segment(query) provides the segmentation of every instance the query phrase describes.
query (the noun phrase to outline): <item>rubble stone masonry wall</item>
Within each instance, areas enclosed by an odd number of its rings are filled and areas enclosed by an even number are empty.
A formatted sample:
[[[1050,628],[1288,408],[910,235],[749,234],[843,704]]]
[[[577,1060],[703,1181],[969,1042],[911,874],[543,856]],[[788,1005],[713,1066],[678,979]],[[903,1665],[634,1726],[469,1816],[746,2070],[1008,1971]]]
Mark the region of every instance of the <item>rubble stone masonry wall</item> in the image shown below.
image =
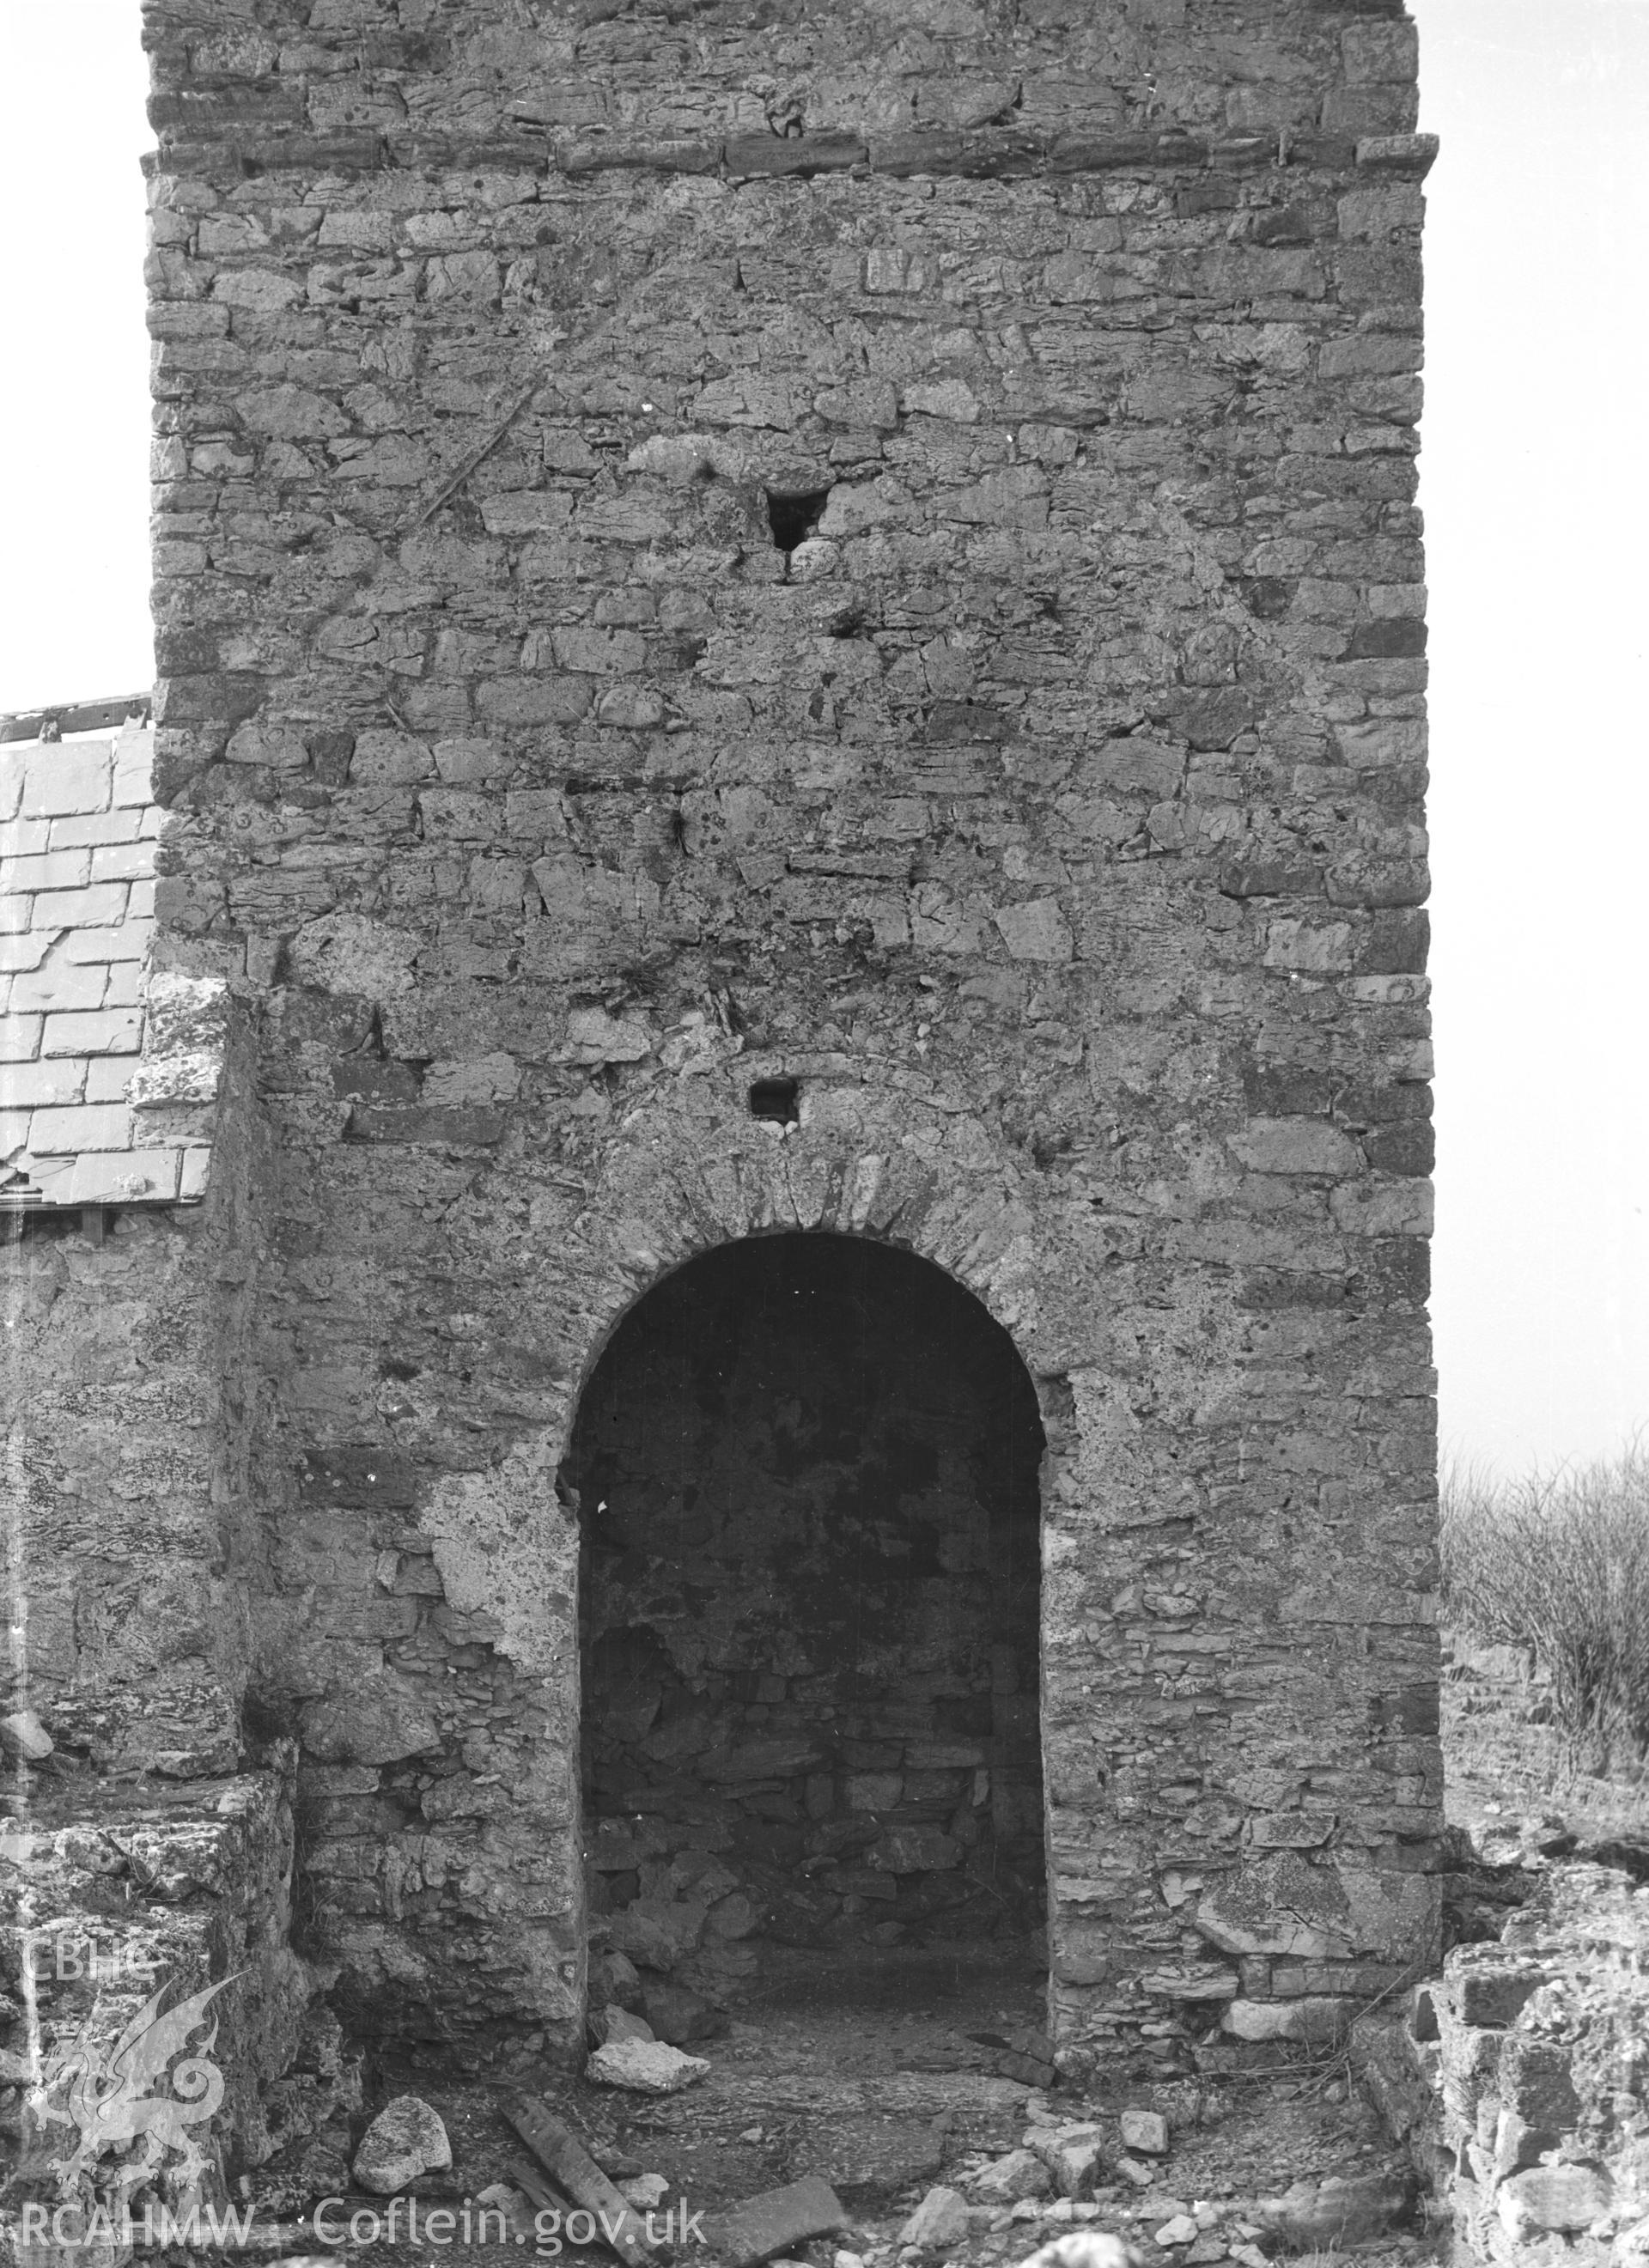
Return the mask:
[[[404,2036],[512,2021],[574,2046],[583,1994],[577,1518],[557,1480],[582,1387],[620,1317],[689,1256],[772,1229],[833,1230],[896,1244],[949,1270],[1005,1329],[1037,1386],[1044,1432],[1041,1694],[1053,2021],[1067,2069],[1119,2045],[1171,2062],[1191,2037],[1319,2034],[1432,1952],[1438,1819],[1432,1383],[1424,1307],[1429,1204],[1421,545],[1413,497],[1421,353],[1414,32],[1393,7],[1302,0],[151,0],[158,731],[158,968],[227,980],[256,1059],[236,1149],[248,1195],[205,1233],[251,1333],[244,1440],[220,1520],[251,1633],[248,1724],[299,1734],[308,1929],[357,2018]],[[751,1115],[753,1081],[797,1081],[796,1123]]]

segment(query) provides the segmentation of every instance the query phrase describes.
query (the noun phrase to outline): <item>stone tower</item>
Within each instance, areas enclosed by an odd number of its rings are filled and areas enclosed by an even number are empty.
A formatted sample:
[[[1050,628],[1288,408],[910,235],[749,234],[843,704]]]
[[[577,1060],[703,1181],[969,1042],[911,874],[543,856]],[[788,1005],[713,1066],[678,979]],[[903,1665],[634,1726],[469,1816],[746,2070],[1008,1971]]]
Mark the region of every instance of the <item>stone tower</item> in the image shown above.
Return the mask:
[[[202,1202],[112,1211],[18,1357],[48,1381],[95,1359],[98,1271],[119,1270],[135,1396],[120,1425],[157,1510],[121,1565],[40,1551],[33,1697],[103,1760],[205,1774],[296,1739],[308,1947],[335,1965],[343,2013],[402,2037],[529,2029],[574,2051],[592,1942],[740,1980],[767,1942],[919,1943],[994,1896],[1045,1930],[1053,2034],[1064,2066],[1325,2033],[1432,1947],[1439,1821],[1425,952],[1424,584],[1416,488],[1422,192],[1412,26],[1383,0],[151,0],[159,851],[152,975],[207,1020],[187,1138],[214,1146]],[[31,1535],[81,1534],[87,1506],[58,1453],[40,1461]]]

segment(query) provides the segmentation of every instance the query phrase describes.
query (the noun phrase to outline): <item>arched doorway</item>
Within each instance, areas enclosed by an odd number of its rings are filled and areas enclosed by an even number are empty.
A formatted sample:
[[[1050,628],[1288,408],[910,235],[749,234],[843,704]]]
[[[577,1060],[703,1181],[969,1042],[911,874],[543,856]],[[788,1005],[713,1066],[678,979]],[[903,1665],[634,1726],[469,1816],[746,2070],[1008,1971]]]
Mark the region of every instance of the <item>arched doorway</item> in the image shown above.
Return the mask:
[[[736,1241],[696,1257],[652,1288],[618,1326],[583,1393],[563,1477],[578,1490],[582,1524],[583,1775],[593,1942],[727,2003],[773,1969],[813,1953],[840,1964],[941,1947],[1040,1956],[1044,1875],[1038,1694],[1040,1418],[1033,1383],[1006,1333],[976,1299],[937,1266],[895,1248],[835,1233],[780,1233]]]

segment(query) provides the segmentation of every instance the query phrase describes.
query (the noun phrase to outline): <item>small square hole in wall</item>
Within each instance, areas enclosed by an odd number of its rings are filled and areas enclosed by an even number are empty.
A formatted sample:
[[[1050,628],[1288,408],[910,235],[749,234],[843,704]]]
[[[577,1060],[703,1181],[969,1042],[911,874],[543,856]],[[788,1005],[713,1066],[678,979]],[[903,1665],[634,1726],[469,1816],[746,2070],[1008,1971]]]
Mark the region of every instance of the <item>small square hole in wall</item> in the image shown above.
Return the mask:
[[[774,543],[787,556],[814,531],[826,506],[830,491],[828,487],[804,491],[790,491],[770,489],[766,491],[768,515]]]
[[[780,1124],[799,1123],[799,1082],[793,1079],[780,1078],[758,1080],[752,1084],[748,1092],[749,1108],[753,1117]]]

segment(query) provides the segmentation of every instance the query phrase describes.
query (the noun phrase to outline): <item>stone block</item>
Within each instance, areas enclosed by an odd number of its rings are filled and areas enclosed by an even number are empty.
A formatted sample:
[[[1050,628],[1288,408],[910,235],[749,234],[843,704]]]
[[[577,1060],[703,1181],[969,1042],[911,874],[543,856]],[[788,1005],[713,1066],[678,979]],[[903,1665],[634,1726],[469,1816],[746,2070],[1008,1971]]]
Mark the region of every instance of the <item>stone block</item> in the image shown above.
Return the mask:
[[[1494,2198],[1494,2211],[1503,2230],[1517,2243],[1536,2239],[1546,2233],[1579,2234],[1609,2212],[1615,2194],[1609,2176],[1594,2163],[1563,2163],[1530,2169],[1503,2181]]]
[[[1217,1965],[1187,1962],[1174,1967],[1147,1971],[1141,1979],[1144,1991],[1167,1999],[1188,2003],[1233,1998],[1245,1988],[1238,1970]]]
[[[1352,87],[1413,82],[1418,70],[1418,42],[1417,27],[1413,23],[1364,20],[1347,25],[1341,33],[1340,41],[1347,85]]]
[[[1422,367],[1422,350],[1417,339],[1410,335],[1360,333],[1351,336],[1325,342],[1319,351],[1319,375],[1326,381],[1340,379],[1415,372]]]
[[[736,177],[792,174],[807,175],[822,171],[837,171],[865,163],[867,154],[865,144],[854,135],[814,132],[781,137],[769,133],[730,136],[725,146],[725,159],[730,173]]]
[[[726,2261],[728,2268],[760,2268],[760,2264],[805,2244],[811,2239],[847,2229],[849,2218],[829,2183],[816,2175],[744,2200],[722,2213],[705,2217],[705,2236],[717,2258]]]
[[[1498,1948],[1469,1949],[1452,1967],[1447,1987],[1453,2014],[1460,2023],[1469,2028],[1503,2029],[1511,2026],[1533,1994],[1551,1980],[1551,1970],[1544,1964],[1505,1954]]]
[[[598,2046],[625,2039],[652,2041],[656,2036],[644,2019],[615,2005],[607,2005],[591,2008],[589,2025],[593,2043]]]
[[[975,2196],[986,2201],[1010,2205],[1026,2198],[1039,2198],[1051,2194],[1054,2180],[1049,2169],[1033,2151],[1020,2146],[1005,2154],[968,2177],[968,2185]]]
[[[899,415],[896,391],[886,379],[863,379],[822,391],[815,397],[814,407],[820,416],[838,425],[892,432],[897,427]]]
[[[1342,1998],[1324,1996],[1272,2002],[1233,1999],[1221,2016],[1221,2029],[1238,2038],[1251,2042],[1285,2041],[1311,2043],[1335,2043],[1345,2034],[1356,2012],[1356,2003]]]
[[[1071,2198],[1085,2198],[1090,2196],[1102,2170],[1101,2152],[1097,2134],[1083,2138],[1057,2136],[1045,2142],[1040,2137],[1027,2144],[1049,2168],[1057,2196]]]
[[[1574,2087],[1572,2048],[1565,2043],[1513,2030],[1505,2043],[1499,2065],[1499,2090],[1503,2100],[1528,2126],[1548,2131],[1554,2145],[1558,2137],[1579,2123],[1582,2109]]]
[[[640,1062],[652,1053],[658,1043],[658,1035],[645,1018],[640,1016],[615,1017],[601,1008],[574,1009],[569,1016],[562,1060],[588,1065]]]
[[[961,1864],[963,1847],[952,1837],[938,1828],[920,1825],[891,1824],[868,1850],[865,1862],[874,1870],[896,1875],[946,1870]]]
[[[1385,238],[1403,230],[1418,230],[1424,217],[1424,199],[1418,188],[1402,182],[1357,191],[1343,195],[1338,202],[1338,223],[1340,237],[1346,239]]]
[[[1360,170],[1389,171],[1423,179],[1437,158],[1439,147],[1439,136],[1430,134],[1409,132],[1388,132],[1359,136],[1355,146],[1355,162]],[[1403,286],[1407,296],[1418,293],[1417,274]]]
[[[708,2074],[712,2066],[704,2058],[693,2056],[657,2039],[644,2041],[633,2037],[605,2043],[592,2053],[585,2067],[585,2077],[594,2083],[645,2095],[673,2095]]]
[[[903,391],[900,405],[907,415],[922,415],[962,423],[977,423],[982,413],[978,398],[963,379],[951,379],[935,382],[908,385]]]
[[[1377,2172],[1317,2180],[1304,2176],[1280,2197],[1256,2199],[1250,2218],[1292,2251],[1328,2252],[1372,2241],[1405,2225],[1413,2216],[1416,2196],[1414,2177]]]
[[[762,1911],[750,1897],[740,1891],[732,1891],[710,1904],[706,1918],[706,1926],[713,1936],[730,1941],[737,1941],[748,1938],[761,1927]]]
[[[623,684],[612,687],[600,695],[596,705],[597,722],[610,728],[633,731],[652,729],[663,724],[667,711],[663,696],[649,688]]]
[[[1362,1155],[1352,1138],[1324,1121],[1299,1118],[1252,1119],[1242,1132],[1227,1138],[1233,1155],[1252,1171],[1263,1174],[1294,1174],[1340,1179],[1363,1171]]]
[[[420,2098],[409,2095],[394,2098],[371,2123],[353,2158],[352,2173],[359,2186],[374,2194],[392,2195],[407,2188],[420,2174],[448,2169],[453,2161],[445,2126],[437,2112]]]
[[[1165,2155],[1168,2152],[1170,2140],[1167,2121],[1161,2114],[1144,2109],[1125,2108],[1119,2117],[1120,2140],[1126,2149],[1156,2156]]]
[[[1268,923],[1264,959],[1266,967],[1295,970],[1304,974],[1336,974],[1351,970],[1354,952],[1353,932],[1345,922],[1314,923],[1291,917],[1279,917]]]
[[[877,247],[865,255],[863,276],[865,290],[871,294],[902,293],[921,290],[924,280],[923,271],[913,261],[910,252],[902,247]]]
[[[796,1777],[815,1768],[823,1759],[818,1744],[806,1738],[756,1739],[708,1751],[700,1761],[700,1774],[709,1781],[734,1783]]]
[[[302,1740],[306,1751],[323,1762],[381,1765],[440,1749],[442,1735],[420,1694],[401,1680],[386,1677],[346,1694],[310,1703],[301,1718]]]
[[[13,1757],[30,1764],[40,1762],[53,1753],[54,1742],[40,1718],[33,1710],[22,1710],[0,1717],[0,1750]],[[20,2076],[27,2077],[26,2065]]]
[[[1255,1815],[1248,1824],[1248,1840],[1257,1848],[1307,1850],[1322,1846],[1333,1834],[1337,1822],[1336,1815],[1299,1811]]]
[[[344,414],[321,394],[291,382],[248,389],[237,397],[235,407],[247,431],[268,438],[291,441],[329,438],[347,431],[349,422]]]
[[[897,1806],[904,1791],[904,1779],[899,1773],[849,1773],[843,1781],[843,1797],[850,1810],[869,1813],[889,1812]]]
[[[511,491],[484,498],[482,504],[482,521],[489,534],[509,536],[528,535],[552,532],[569,524],[572,512],[572,497],[563,490]]]
[[[1001,908],[992,916],[1012,959],[1054,963],[1068,962],[1074,954],[1073,935],[1056,899],[1042,899],[1027,904]]]
[[[330,210],[322,215],[315,240],[318,250],[342,247],[361,251],[387,252],[394,248],[396,221],[392,214],[364,211]]]
[[[967,2203],[959,2191],[942,2185],[930,2189],[899,2231],[898,2244],[925,2255],[948,2252],[966,2244],[971,2234]]]
[[[276,771],[296,773],[306,769],[310,758],[304,738],[294,725],[261,719],[242,724],[230,737],[225,751],[225,759],[232,763],[261,766]]]
[[[1430,1237],[1433,1233],[1435,1216],[1434,1194],[1428,1181],[1406,1175],[1396,1179],[1365,1182],[1351,1188],[1336,1189],[1329,1197],[1330,1213],[1336,1225],[1349,1234],[1373,1237]]]
[[[918,1739],[904,1742],[902,1759],[908,1767],[916,1771],[979,1770],[986,1764],[986,1749],[976,1742]]]
[[[593,704],[595,687],[588,678],[578,676],[525,678],[515,676],[482,681],[477,690],[477,704],[482,715],[497,725],[529,725],[573,724],[585,715]]]
[[[652,1896],[639,1897],[611,1916],[607,1925],[609,1943],[639,1967],[667,1974],[677,1969],[701,1943],[709,1911],[703,1903]]]
[[[666,1978],[647,1981],[644,2006],[647,2021],[655,2036],[673,2046],[686,2047],[694,2042],[723,2036],[729,2029],[726,2015],[695,1991]]]
[[[482,736],[437,740],[433,751],[436,768],[444,784],[460,787],[507,776],[513,770],[513,759],[505,746]],[[519,797],[512,794],[508,799],[508,825],[512,836],[516,832]],[[559,799],[548,799],[556,805],[556,831],[560,831]]]
[[[1039,529],[1047,526],[1049,510],[1049,476],[1039,467],[1026,465],[990,475],[967,489],[945,494],[938,500],[941,517],[961,522],[989,526]]]
[[[1412,85],[1372,82],[1358,86],[1330,91],[1323,100],[1321,122],[1326,129],[1359,144],[1365,140],[1412,134],[1418,116],[1417,93]]]

